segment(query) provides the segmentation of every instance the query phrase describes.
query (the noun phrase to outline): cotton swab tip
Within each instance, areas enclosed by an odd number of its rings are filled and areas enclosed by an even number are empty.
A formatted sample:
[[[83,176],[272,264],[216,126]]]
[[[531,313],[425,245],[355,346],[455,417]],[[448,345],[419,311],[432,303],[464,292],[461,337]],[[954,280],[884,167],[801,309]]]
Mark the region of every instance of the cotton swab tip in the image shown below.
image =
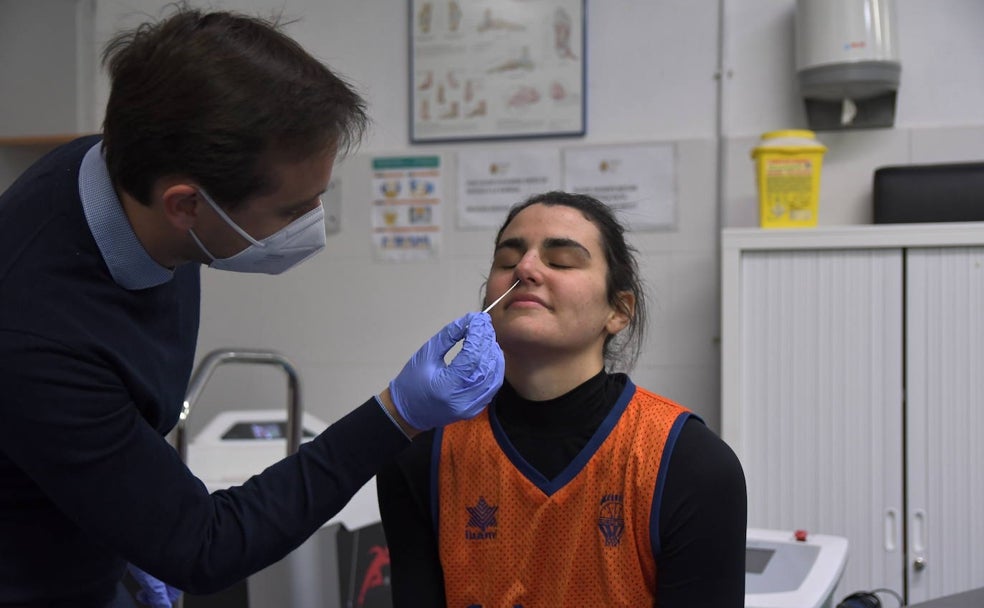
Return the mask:
[[[494,301],[486,308],[481,312],[487,313],[503,299],[507,295],[517,286],[518,286],[522,280],[518,279],[506,290],[507,291]]]

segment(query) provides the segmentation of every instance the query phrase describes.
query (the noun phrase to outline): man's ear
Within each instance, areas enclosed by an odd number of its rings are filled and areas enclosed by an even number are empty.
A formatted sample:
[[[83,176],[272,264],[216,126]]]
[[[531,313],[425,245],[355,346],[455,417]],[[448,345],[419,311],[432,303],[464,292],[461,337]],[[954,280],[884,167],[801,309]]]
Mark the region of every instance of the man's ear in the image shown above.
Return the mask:
[[[634,316],[635,300],[635,295],[630,291],[622,291],[617,293],[617,302],[613,309],[608,321],[606,325],[606,329],[610,335],[615,335],[628,326]]]
[[[195,187],[185,183],[180,183],[165,187],[161,195],[164,213],[171,224],[180,231],[184,232],[194,227],[198,220],[198,215],[201,208],[201,197]]]

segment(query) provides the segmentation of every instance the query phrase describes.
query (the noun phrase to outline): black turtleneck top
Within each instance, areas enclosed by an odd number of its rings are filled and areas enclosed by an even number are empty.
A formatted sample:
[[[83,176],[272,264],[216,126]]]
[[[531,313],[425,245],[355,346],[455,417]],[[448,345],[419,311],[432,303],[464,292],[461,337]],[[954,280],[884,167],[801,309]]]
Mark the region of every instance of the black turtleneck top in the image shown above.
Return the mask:
[[[660,608],[741,608],[744,604],[746,505],[745,481],[739,461],[731,449],[696,417],[685,422],[669,460],[659,517],[660,554],[655,556],[657,569],[656,604]],[[394,465],[378,473],[377,482],[380,509],[391,558],[391,578],[395,608],[445,607],[443,574],[431,514],[430,478],[433,431],[419,435]],[[602,372],[563,396],[546,401],[531,401],[521,398],[507,382],[490,405],[512,444],[529,464],[550,480],[562,471],[580,452],[616,402],[628,380],[626,375]]]

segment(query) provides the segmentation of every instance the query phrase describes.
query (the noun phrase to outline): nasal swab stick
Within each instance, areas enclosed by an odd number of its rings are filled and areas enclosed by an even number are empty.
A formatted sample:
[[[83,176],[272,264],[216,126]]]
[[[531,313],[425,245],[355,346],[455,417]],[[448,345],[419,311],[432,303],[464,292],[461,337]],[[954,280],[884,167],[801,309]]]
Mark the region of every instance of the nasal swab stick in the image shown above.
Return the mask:
[[[518,286],[522,280],[518,279],[509,289],[482,311],[483,313],[487,313],[507,295],[517,286]]]

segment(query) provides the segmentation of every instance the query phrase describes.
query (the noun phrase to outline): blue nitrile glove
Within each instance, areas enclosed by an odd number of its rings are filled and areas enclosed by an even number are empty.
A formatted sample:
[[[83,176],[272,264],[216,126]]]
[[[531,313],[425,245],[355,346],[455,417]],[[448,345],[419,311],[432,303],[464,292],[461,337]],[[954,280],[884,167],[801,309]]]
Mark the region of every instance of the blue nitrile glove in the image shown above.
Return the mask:
[[[131,575],[141,585],[141,590],[137,592],[136,599],[142,604],[155,608],[172,608],[173,603],[177,601],[182,592],[175,588],[170,586],[147,573],[132,564],[128,564],[128,569]]]
[[[503,383],[505,365],[503,353],[495,340],[495,335],[489,314],[474,312],[466,315],[447,325],[416,352],[389,386],[391,398],[400,416],[413,428],[423,431],[475,416],[485,407]],[[463,337],[465,344],[449,365],[445,363],[444,356]]]

